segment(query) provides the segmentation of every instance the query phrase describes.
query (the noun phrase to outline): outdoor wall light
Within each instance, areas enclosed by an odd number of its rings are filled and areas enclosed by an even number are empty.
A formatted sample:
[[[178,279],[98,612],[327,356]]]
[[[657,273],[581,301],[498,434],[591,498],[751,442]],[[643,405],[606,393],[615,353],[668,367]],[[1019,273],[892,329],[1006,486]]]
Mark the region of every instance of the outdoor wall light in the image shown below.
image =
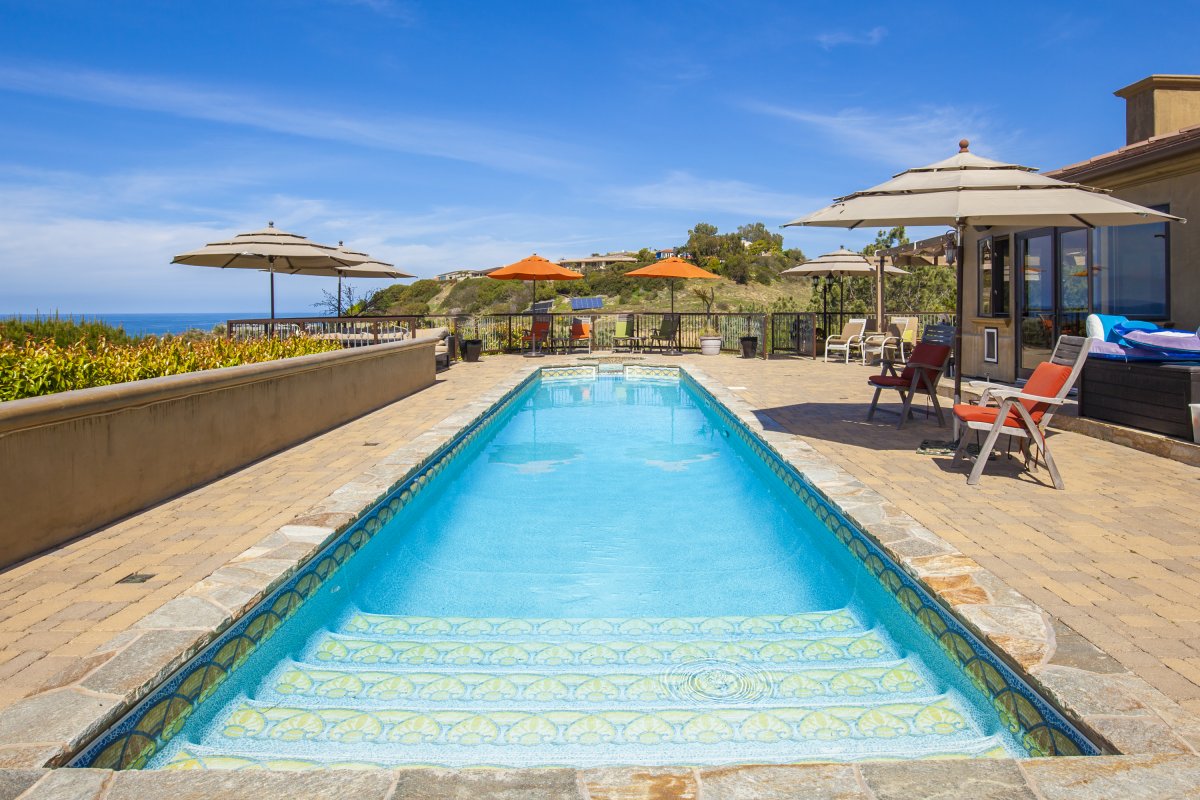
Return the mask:
[[[956,240],[956,234],[953,232],[946,233],[945,256],[949,265],[955,265],[958,253],[958,246]]]

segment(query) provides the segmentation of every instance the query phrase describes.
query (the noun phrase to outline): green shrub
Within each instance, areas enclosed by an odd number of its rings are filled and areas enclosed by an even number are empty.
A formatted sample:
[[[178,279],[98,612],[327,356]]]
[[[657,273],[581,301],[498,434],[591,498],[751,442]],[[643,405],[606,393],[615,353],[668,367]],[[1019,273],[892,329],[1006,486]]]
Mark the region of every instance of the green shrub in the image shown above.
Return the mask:
[[[0,401],[9,400],[203,370],[272,360],[335,350],[341,346],[337,343],[297,336],[286,339],[232,340],[217,338],[195,340],[173,337],[158,339],[150,337],[135,343],[117,343],[101,338],[91,348],[83,338],[63,347],[48,337],[39,341],[29,336],[19,343],[9,340],[0,341]]]
[[[41,341],[52,341],[61,348],[83,341],[89,349],[93,349],[102,341],[117,344],[127,344],[138,340],[126,333],[123,328],[113,326],[98,320],[76,320],[72,318],[61,318],[56,314],[52,316],[39,316],[28,318],[14,318],[0,319],[0,342],[23,343],[28,340]]]

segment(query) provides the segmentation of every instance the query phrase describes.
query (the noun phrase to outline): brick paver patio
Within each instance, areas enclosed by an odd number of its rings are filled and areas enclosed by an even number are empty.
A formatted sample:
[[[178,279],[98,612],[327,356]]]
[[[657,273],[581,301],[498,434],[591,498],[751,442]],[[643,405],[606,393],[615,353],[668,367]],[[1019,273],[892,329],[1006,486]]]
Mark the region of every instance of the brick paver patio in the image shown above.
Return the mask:
[[[696,363],[752,405],[770,426],[801,436],[812,446],[1194,713],[1200,711],[1200,527],[1197,523],[1200,470],[1073,433],[1055,434],[1052,445],[1067,484],[1065,492],[1051,489],[1044,471],[1032,478],[1003,460],[991,464],[978,488],[965,485],[965,470],[949,468],[949,457],[918,456],[914,450],[922,439],[948,436],[931,421],[919,420],[897,432],[892,414],[865,422],[868,368],[795,359],[764,361],[688,356],[675,363]],[[412,439],[528,361],[514,357],[492,357],[478,364],[456,364],[434,387],[3,573],[0,589],[0,709],[28,695],[73,682],[95,665],[88,656],[100,645],[191,586],[378,460],[382,453]],[[143,584],[116,584],[133,571],[155,575]]]

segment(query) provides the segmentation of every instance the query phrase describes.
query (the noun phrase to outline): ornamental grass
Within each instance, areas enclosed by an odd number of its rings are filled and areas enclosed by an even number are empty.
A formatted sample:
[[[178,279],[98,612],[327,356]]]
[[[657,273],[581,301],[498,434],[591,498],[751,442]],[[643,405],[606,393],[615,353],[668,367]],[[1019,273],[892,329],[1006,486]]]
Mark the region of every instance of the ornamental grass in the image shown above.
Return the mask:
[[[339,343],[297,336],[285,339],[235,340],[212,338],[198,341],[175,338],[148,338],[132,343],[114,343],[102,338],[91,345],[83,340],[62,346],[51,339],[27,339],[22,342],[0,341],[0,401],[4,401],[164,376],[339,350]]]

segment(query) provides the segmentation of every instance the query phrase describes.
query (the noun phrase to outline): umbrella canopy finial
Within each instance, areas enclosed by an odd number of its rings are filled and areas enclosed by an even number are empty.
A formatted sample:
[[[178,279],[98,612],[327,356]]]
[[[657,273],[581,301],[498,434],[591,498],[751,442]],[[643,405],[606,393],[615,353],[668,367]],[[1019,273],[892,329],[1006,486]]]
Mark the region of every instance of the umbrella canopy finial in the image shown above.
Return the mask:
[[[962,138],[959,143],[960,153],[965,153],[969,152],[969,140]]]
[[[268,223],[268,227],[270,228],[274,228],[274,223],[273,221],[269,221]]]

